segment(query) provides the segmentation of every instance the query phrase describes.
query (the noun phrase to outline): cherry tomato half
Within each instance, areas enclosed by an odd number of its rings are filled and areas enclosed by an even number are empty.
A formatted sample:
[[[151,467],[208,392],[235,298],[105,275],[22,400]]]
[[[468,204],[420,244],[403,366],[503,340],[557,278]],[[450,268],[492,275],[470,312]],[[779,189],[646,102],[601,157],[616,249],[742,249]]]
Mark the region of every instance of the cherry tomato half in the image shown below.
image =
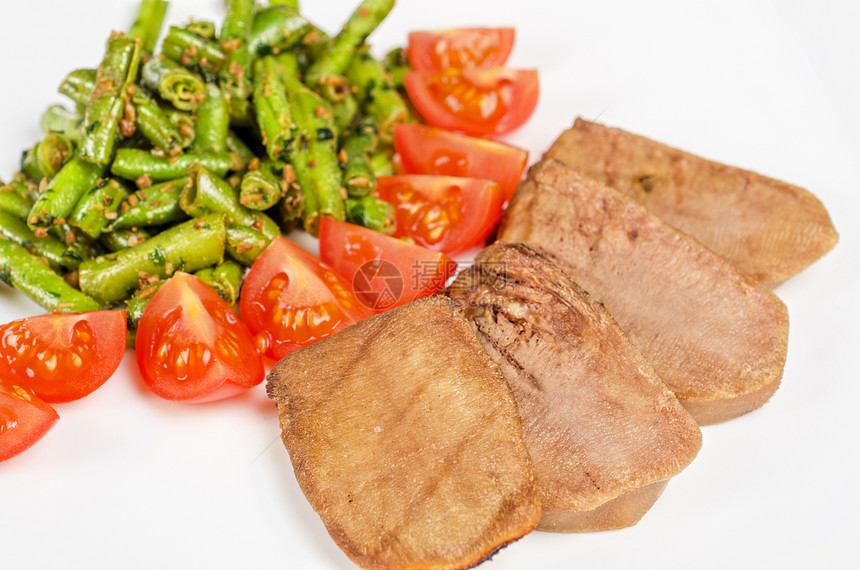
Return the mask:
[[[521,70],[497,67],[484,69],[444,69],[432,72],[412,71],[405,76],[405,86],[410,99],[427,123],[439,127],[475,135],[502,134],[518,128],[531,116],[537,104],[539,90],[537,72],[533,70]]]
[[[33,394],[33,392],[17,385],[0,380],[0,462],[19,454],[30,447],[37,441],[43,437],[59,418],[57,412],[50,406]]]
[[[421,71],[432,71],[449,68],[495,67],[505,65],[513,46],[516,31],[512,28],[459,28],[455,29],[424,31],[414,31],[409,34],[407,50],[410,64],[413,69]]]
[[[5,369],[3,373],[8,380],[31,390],[42,400],[53,403],[72,401],[88,395],[104,383],[117,369],[125,352],[126,342],[126,322],[125,311],[93,311],[81,313],[50,313],[18,320],[0,326],[0,361]]]
[[[419,245],[451,255],[460,252],[484,240],[490,233],[499,219],[505,199],[503,192],[499,184],[490,180],[428,175],[401,175],[378,178],[376,193],[384,200],[396,207],[397,228],[393,236],[412,238]]]
[[[443,288],[447,280],[456,270],[456,263],[442,253],[359,226],[323,217],[320,225],[319,242],[321,259],[352,284],[358,300],[375,311],[381,312],[435,293]]]
[[[286,238],[278,237],[263,252],[252,265],[244,282],[240,299],[241,317],[254,335],[259,349],[271,358],[279,359],[297,349],[333,334],[374,313],[357,300],[349,284],[332,269]]]
[[[395,146],[405,173],[428,174],[489,179],[497,182],[502,186],[507,200],[512,196],[527,164],[528,151],[496,141],[459,134],[442,129],[424,125],[402,123],[396,125],[394,130]]]
[[[177,272],[164,283],[148,303],[139,321],[136,342],[136,356],[139,369],[144,382],[157,395],[168,400],[203,402],[221,399],[237,394],[262,382],[265,372],[261,357],[248,330],[219,295],[195,276],[182,272]]]

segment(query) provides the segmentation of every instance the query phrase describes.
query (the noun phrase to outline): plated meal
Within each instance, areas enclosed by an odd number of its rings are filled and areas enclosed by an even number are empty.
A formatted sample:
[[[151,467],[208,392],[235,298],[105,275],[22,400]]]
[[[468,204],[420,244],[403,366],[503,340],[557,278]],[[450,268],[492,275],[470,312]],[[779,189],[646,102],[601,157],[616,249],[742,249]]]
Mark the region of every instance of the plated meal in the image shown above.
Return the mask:
[[[703,444],[701,426],[729,421],[763,406],[779,387],[788,352],[788,309],[772,288],[799,273],[835,247],[839,237],[823,204],[807,190],[583,118],[561,123],[536,157],[502,138],[527,123],[538,102],[538,72],[506,66],[517,36],[510,26],[416,30],[401,45],[381,55],[367,40],[395,7],[393,0],[362,0],[331,34],[307,18],[296,1],[230,0],[222,22],[194,20],[164,27],[167,1],[142,0],[130,25],[108,36],[100,63],[70,71],[59,87],[71,104],[49,107],[42,119],[43,138],[28,149],[0,192],[0,278],[46,310],[46,314],[0,323],[0,469],[9,469],[50,431],[63,429],[62,415],[111,379],[133,349],[132,373],[144,391],[177,406],[238,400],[265,386],[297,484],[332,539],[351,561],[363,568],[466,568],[483,563],[504,547],[532,532],[593,533],[637,525],[673,478],[693,463]]]

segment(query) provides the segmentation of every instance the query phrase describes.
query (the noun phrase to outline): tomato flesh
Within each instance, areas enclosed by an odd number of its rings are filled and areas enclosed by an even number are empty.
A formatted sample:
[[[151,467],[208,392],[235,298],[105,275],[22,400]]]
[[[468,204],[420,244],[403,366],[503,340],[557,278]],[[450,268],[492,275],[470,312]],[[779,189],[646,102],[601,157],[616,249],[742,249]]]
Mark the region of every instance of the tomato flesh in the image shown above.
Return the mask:
[[[0,462],[4,461],[23,452],[44,436],[59,418],[56,411],[32,392],[18,385],[0,380]]]
[[[406,173],[439,175],[488,179],[496,181],[502,186],[507,200],[511,198],[524,171],[528,160],[528,151],[496,141],[469,136],[425,125],[401,123],[396,125],[394,130],[395,148]]]
[[[51,313],[18,320],[0,326],[0,361],[4,365],[6,377],[11,381],[31,390],[42,400],[53,403],[72,401],[88,395],[104,383],[118,367],[125,352],[126,340],[126,320],[124,311],[91,311],[83,313]]]
[[[320,225],[319,243],[321,259],[351,284],[359,301],[376,312],[381,312],[435,293],[443,288],[447,280],[456,270],[456,263],[442,253],[358,226],[324,217]]]
[[[219,295],[195,276],[182,272],[177,272],[161,286],[147,305],[139,322],[136,340],[136,358],[143,381],[156,395],[169,400],[193,402],[205,402],[233,396],[262,382],[265,372],[261,357],[248,330]]]
[[[384,200],[395,206],[397,226],[394,236],[411,238],[418,244],[433,250],[449,254],[457,253],[477,244],[488,236],[500,217],[504,200],[504,194],[499,184],[490,180],[430,175],[400,175],[378,178],[376,193]]]
[[[439,127],[475,135],[503,134],[519,127],[531,116],[537,104],[539,88],[536,70],[519,70],[496,67],[484,69],[443,69],[431,72],[412,71],[405,76],[405,86],[410,99],[427,123]]]
[[[254,335],[258,348],[271,359],[279,359],[293,351],[337,332],[372,314],[370,310],[358,301],[349,284],[332,269],[286,238],[277,237],[253,264],[244,282],[240,302],[242,318]]]
[[[459,28],[446,30],[414,31],[409,34],[407,50],[411,67],[422,72],[450,68],[495,67],[505,65],[513,46],[516,31],[512,28]]]

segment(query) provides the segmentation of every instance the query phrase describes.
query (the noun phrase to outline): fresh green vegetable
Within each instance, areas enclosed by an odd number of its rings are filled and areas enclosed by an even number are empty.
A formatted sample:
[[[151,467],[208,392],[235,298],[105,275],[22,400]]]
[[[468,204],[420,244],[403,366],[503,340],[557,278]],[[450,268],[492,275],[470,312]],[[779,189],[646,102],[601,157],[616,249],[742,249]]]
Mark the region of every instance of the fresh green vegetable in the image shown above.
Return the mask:
[[[37,180],[44,178],[52,178],[72,156],[75,146],[69,138],[60,133],[50,133],[40,142],[23,154],[21,164],[22,171],[28,176]]]
[[[142,43],[142,47],[144,51],[151,53],[155,50],[156,44],[159,37],[168,6],[167,0],[141,0],[136,17],[128,31],[129,38],[139,38]]]
[[[104,170],[102,166],[84,160],[78,156],[73,156],[52,179],[44,191],[39,194],[28,216],[27,222],[31,229],[49,227],[57,221],[64,220],[70,215],[80,199],[85,193],[96,185]]]
[[[394,206],[375,196],[348,197],[345,202],[347,222],[362,226],[387,235],[393,234],[396,228],[396,214]]]
[[[125,202],[120,206],[119,213],[116,219],[111,225],[110,230],[112,231],[143,227],[160,226],[184,220],[189,217],[180,207],[179,202],[181,191],[188,181],[187,177],[182,177],[141,189],[128,196]]]
[[[224,175],[229,169],[231,165],[230,154],[225,152],[209,154],[201,154],[187,153],[174,157],[163,157],[157,156],[148,151],[140,149],[123,148],[118,150],[114,161],[111,167],[112,174],[130,180],[135,180],[144,175],[148,176],[151,181],[156,182],[165,181],[181,177],[186,173],[189,165],[195,162],[200,163],[220,175]]]
[[[371,193],[376,187],[376,180],[371,162],[371,156],[375,152],[378,143],[377,128],[375,123],[370,117],[360,123],[354,130],[345,132],[343,136],[339,158],[342,162],[344,182],[349,196],[365,196]]]

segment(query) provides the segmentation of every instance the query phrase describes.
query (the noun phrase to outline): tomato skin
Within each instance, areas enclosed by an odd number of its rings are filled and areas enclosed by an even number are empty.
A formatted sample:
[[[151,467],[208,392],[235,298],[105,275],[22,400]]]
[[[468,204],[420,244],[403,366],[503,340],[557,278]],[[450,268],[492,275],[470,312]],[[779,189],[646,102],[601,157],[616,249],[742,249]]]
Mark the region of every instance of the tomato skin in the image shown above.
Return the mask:
[[[510,200],[525,170],[528,159],[528,151],[493,140],[469,136],[426,125],[399,123],[394,128],[395,148],[399,156],[405,173],[426,174],[489,179],[498,182],[504,190],[506,199]]]
[[[449,68],[495,67],[504,65],[508,58],[512,49],[516,31],[512,28],[459,28],[443,30],[414,31],[409,34],[407,50],[410,64],[413,69],[420,71],[432,71]]]
[[[407,74],[404,80],[406,89],[411,101],[429,125],[474,135],[500,135],[518,128],[530,117],[537,105],[539,90],[538,78],[536,70],[522,70],[497,67],[484,69],[446,69],[430,72],[414,71]]]
[[[0,462],[4,461],[21,453],[30,447],[45,435],[59,418],[57,412],[49,405],[35,395],[32,391],[5,380],[0,380]]]
[[[491,232],[500,218],[505,196],[499,184],[490,180],[430,175],[398,175],[378,178],[376,194],[396,207],[397,227],[393,236],[410,238],[424,247],[450,255],[461,252],[483,241]]]
[[[152,392],[165,399],[193,403],[207,402],[233,396],[261,383],[266,374],[261,357],[248,330],[219,295],[195,276],[182,272],[177,272],[159,288],[148,303],[139,321],[135,347],[137,364],[143,380]]]
[[[278,237],[264,250],[251,267],[244,282],[240,298],[240,309],[243,320],[253,334],[258,347],[267,357],[278,360],[287,354],[335,333],[374,313],[358,301],[349,284],[332,269],[287,238]]]
[[[434,294],[443,288],[448,278],[456,272],[456,263],[444,254],[359,226],[325,217],[321,220],[319,238],[321,260],[333,268],[353,286],[358,300],[378,313],[403,304]]]
[[[0,326],[0,362],[9,381],[33,391],[40,399],[50,403],[67,402],[84,397],[102,385],[117,369],[124,355],[126,344],[126,313],[120,309],[79,313],[50,313],[13,321]]]

